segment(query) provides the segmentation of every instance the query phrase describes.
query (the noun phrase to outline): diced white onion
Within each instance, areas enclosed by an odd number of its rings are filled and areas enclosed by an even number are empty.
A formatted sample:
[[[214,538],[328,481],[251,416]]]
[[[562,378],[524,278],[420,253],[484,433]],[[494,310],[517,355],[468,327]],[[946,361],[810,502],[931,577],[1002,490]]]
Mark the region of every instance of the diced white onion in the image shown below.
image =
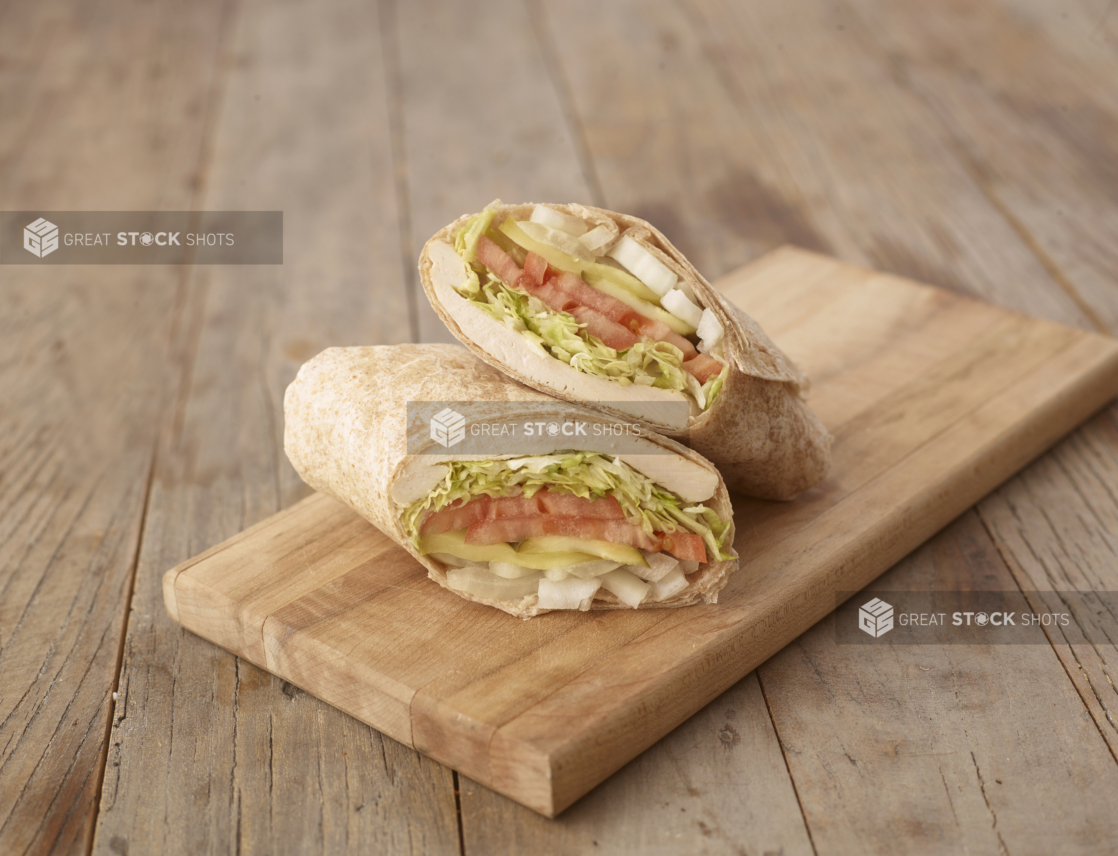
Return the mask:
[[[580,237],[580,242],[588,253],[596,255],[600,253],[610,242],[613,238],[614,232],[604,225],[599,225]]]
[[[699,569],[700,562],[696,560],[679,560],[680,567],[685,574],[690,574]]]
[[[697,334],[707,349],[714,347],[722,340],[724,333],[721,323],[711,310],[707,308],[702,311],[700,319],[696,325],[697,329]]]
[[[522,577],[537,574],[535,570],[514,564],[494,561],[488,563],[488,567],[491,572],[501,577],[509,579],[518,579]]]
[[[555,581],[560,581],[566,579],[570,576],[567,568],[563,567],[559,568],[556,568],[544,570],[543,573],[544,579]]]
[[[451,554],[441,553],[431,553],[430,557],[450,567],[454,568],[463,567],[469,564],[466,560]]]
[[[577,238],[587,233],[588,229],[586,224],[581,218],[563,213],[543,205],[535,205],[529,222],[538,223],[562,231]]]
[[[623,568],[619,568],[605,574],[600,578],[602,587],[613,593],[623,603],[635,609],[642,602],[649,592],[651,586]]]
[[[665,553],[644,552],[645,557],[648,567],[641,567],[633,565],[628,565],[624,568],[647,582],[657,582],[673,570],[680,567],[680,560]]]
[[[686,280],[680,279],[676,287],[685,294],[690,301],[698,306],[698,301],[694,292],[690,284]]]
[[[539,607],[545,609],[576,609],[584,611],[588,609],[595,593],[601,585],[598,578],[585,580],[569,578],[561,581],[542,579],[538,582]]]
[[[649,594],[649,599],[654,602],[660,602],[678,593],[687,587],[688,583],[682,569],[678,569],[668,574],[660,580],[651,584],[651,590]]]
[[[447,572],[447,581],[451,589],[468,593],[478,597],[497,600],[519,600],[536,592],[542,574],[538,572],[515,579],[504,578],[490,572],[486,569],[475,565],[469,565],[462,568],[452,569]]]
[[[704,316],[704,311],[690,301],[681,290],[674,288],[660,298],[663,307],[674,315],[692,326],[696,328]]]
[[[624,235],[611,249],[607,255],[615,259],[649,288],[661,297],[669,292],[677,284],[678,276],[630,236]]]
[[[610,560],[599,560],[601,561],[587,562],[565,567],[562,570],[568,574],[583,579],[589,579],[600,576],[620,566],[620,563]]]

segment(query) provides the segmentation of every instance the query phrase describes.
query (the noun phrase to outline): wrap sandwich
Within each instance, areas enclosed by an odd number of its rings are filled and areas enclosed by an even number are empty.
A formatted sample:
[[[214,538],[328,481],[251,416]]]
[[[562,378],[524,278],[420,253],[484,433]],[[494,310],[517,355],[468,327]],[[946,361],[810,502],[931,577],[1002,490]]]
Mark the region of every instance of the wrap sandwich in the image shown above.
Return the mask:
[[[614,419],[595,411],[550,397],[515,382],[455,344],[330,348],[303,365],[284,395],[285,450],[296,471],[311,486],[348,505],[412,554],[436,583],[466,598],[526,619],[553,609],[659,608],[714,601],[737,565],[731,505],[725,485],[712,463],[673,440],[646,431],[620,432]],[[472,436],[481,430],[514,430],[516,437],[496,437],[483,453]],[[468,413],[468,418],[450,409],[449,401]]]
[[[425,245],[419,261],[420,278],[431,304],[453,335],[480,357],[518,381],[562,399],[586,403],[619,418],[637,418],[659,432],[680,439],[716,464],[730,488],[761,498],[788,499],[823,479],[829,466],[831,437],[803,400],[809,381],[750,317],[721,297],[672,244],[649,223],[634,217],[576,204],[493,204],[478,214],[466,215],[438,232]],[[686,401],[688,411],[658,405]]]

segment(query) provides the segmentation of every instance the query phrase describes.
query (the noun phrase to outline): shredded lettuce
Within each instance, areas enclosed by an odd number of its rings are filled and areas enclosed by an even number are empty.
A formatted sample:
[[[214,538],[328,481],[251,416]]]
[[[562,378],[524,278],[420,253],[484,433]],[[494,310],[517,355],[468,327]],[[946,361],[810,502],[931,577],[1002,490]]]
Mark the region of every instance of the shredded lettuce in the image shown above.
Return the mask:
[[[718,375],[713,376],[706,381],[702,388],[704,394],[707,408],[721,389],[727,377],[729,365],[725,361],[723,367]]]
[[[571,451],[516,459],[450,462],[447,476],[429,495],[405,508],[400,517],[401,527],[412,542],[419,550],[419,527],[428,511],[437,511],[459,500],[465,501],[484,494],[493,497],[523,494],[530,497],[543,488],[587,498],[614,496],[630,522],[643,528],[650,536],[657,532],[672,533],[682,528],[702,536],[710,562],[732,558],[722,547],[730,524],[705,505],[690,505],[619,459],[598,454]]]
[[[465,227],[457,233],[455,243],[455,249],[469,265],[476,263],[476,250],[479,239],[489,228],[496,214],[495,209],[485,209],[483,212],[470,220]]]
[[[540,351],[561,360],[581,372],[614,379],[622,385],[639,384],[659,388],[681,390],[685,389],[682,365],[683,355],[678,348],[668,342],[640,342],[621,352],[609,347],[585,331],[584,327],[569,313],[554,311],[537,298],[510,288],[484,271],[481,275],[473,302],[506,326],[521,333]]]
[[[483,234],[499,243],[504,236],[490,228],[495,214],[495,210],[487,209],[464,225],[456,235],[455,248],[466,262],[466,280],[456,288],[460,293],[507,327],[521,334],[542,354],[556,358],[580,372],[612,379],[624,386],[634,384],[689,393],[682,351],[668,342],[640,342],[620,352],[609,347],[586,331],[585,326],[568,313],[555,311],[535,297],[507,286],[476,260],[476,245]],[[727,372],[726,367],[717,378],[711,378],[703,388],[706,409],[720,389]]]

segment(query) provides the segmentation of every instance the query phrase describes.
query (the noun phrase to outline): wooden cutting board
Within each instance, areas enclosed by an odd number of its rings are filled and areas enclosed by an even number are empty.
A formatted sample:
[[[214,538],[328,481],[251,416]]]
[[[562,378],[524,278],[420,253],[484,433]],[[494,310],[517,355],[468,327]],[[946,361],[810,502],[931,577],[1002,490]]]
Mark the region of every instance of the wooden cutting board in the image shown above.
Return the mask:
[[[545,815],[554,816],[836,608],[835,592],[861,589],[1118,393],[1118,342],[791,248],[781,248],[719,283],[815,379],[810,403],[835,435],[833,472],[826,482],[790,504],[741,499],[735,504],[741,568],[715,604],[684,609],[550,614],[525,622],[460,599],[427,579],[425,570],[363,519],[325,495],[314,495],[166,573],[163,583],[167,611],[183,626],[474,779]]]

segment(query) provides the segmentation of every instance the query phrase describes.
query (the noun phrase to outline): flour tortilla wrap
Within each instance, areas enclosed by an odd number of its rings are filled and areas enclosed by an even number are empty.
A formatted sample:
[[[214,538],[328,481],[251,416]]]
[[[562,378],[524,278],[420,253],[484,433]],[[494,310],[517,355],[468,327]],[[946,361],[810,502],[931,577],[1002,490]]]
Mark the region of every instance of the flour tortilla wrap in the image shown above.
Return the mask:
[[[593,411],[551,398],[517,383],[457,345],[426,345],[330,348],[303,365],[285,395],[285,450],[296,471],[310,486],[345,503],[411,553],[426,568],[431,579],[448,590],[447,565],[418,550],[401,526],[401,510],[427,494],[444,479],[450,461],[479,459],[477,454],[419,453],[443,448],[430,438],[426,422],[408,425],[408,402],[471,401],[471,419],[516,422],[518,412],[531,409],[532,420],[576,418],[591,424],[611,424],[615,421]],[[628,438],[623,446],[612,446],[614,440],[591,437],[539,437],[534,448],[517,447],[517,456],[547,454],[561,450],[609,453],[612,448],[623,448],[620,459],[689,503],[701,502],[729,523],[723,550],[730,558],[703,564],[687,577],[688,587],[660,603],[642,603],[640,608],[685,606],[702,601],[714,602],[738,562],[733,549],[732,509],[725,485],[712,464],[677,442],[648,432],[646,437]],[[534,594],[511,603],[454,592],[467,599],[494,606],[518,617],[529,618],[542,612]],[[626,608],[612,593],[599,588],[590,609]],[[484,459],[513,458],[511,454],[493,454]],[[412,454],[407,450],[410,427]]]
[[[641,219],[579,204],[547,204],[548,208],[584,219],[589,225],[605,225],[633,238],[678,276],[693,292],[700,309],[710,308],[724,329],[723,355],[730,368],[723,386],[705,412],[693,412],[687,422],[665,420],[656,402],[687,400],[682,392],[635,385],[623,386],[614,380],[578,371],[560,360],[536,350],[527,339],[482,310],[454,289],[464,281],[466,268],[453,247],[457,233],[476,215],[465,215],[438,232],[425,245],[419,261],[420,277],[430,303],[454,336],[478,356],[516,380],[557,397],[594,406],[618,418],[638,418],[665,435],[677,437],[717,465],[730,488],[752,496],[787,500],[820,481],[829,469],[831,436],[804,401],[809,379],[773,343],[755,321],[723,298],[658,230]],[[511,217],[518,221],[529,220],[535,204],[504,205],[498,202],[488,206],[497,210],[494,226]]]

